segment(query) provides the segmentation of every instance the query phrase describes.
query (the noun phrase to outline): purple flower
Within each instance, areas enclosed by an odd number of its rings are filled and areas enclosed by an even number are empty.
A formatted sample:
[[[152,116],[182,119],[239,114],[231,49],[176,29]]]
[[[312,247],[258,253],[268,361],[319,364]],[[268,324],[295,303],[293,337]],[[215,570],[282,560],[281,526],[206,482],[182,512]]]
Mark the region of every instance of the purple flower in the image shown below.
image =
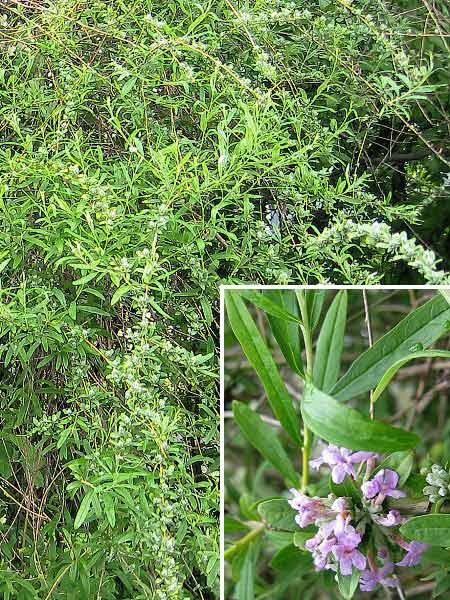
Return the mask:
[[[375,456],[375,454],[370,452],[352,452],[351,450],[333,445],[330,445],[323,450],[319,458],[311,460],[310,464],[312,468],[317,469],[323,464],[327,464],[332,469],[331,473],[333,482],[338,484],[342,482],[348,473],[354,480],[356,476],[353,465],[356,463],[361,463]]]
[[[383,516],[384,515],[374,515],[374,521],[379,524],[386,527],[390,527],[398,525],[404,522],[405,520],[401,515],[399,511],[395,509],[389,511],[387,515]]]
[[[400,562],[396,563],[399,566],[413,566],[417,565],[421,561],[422,553],[430,546],[427,544],[425,544],[414,541],[408,543],[403,540],[401,542],[399,539],[399,543],[407,552],[406,554]]]
[[[365,570],[361,573],[360,582],[360,587],[361,591],[368,592],[373,591],[378,584],[390,587],[397,587],[398,583],[396,576],[389,577],[388,575],[393,572],[394,566],[393,562],[389,562],[379,569],[375,568],[374,570]]]
[[[348,525],[345,530],[337,536],[337,542],[333,547],[333,553],[336,559],[339,561],[340,571],[343,576],[352,574],[352,566],[355,566],[359,570],[365,569],[366,563],[366,559],[362,553],[357,548],[361,540],[361,534],[356,531],[352,526]]]
[[[389,469],[381,469],[374,477],[374,478],[362,484],[361,488],[365,497],[370,499],[376,497],[375,504],[381,504],[386,496],[390,496],[394,498],[399,498],[406,495],[403,491],[395,489],[397,485],[399,478],[398,474],[394,471]]]
[[[296,515],[295,520],[299,526],[303,528],[313,523],[324,514],[325,507],[321,499],[317,497],[309,497],[292,487],[290,490],[294,497],[288,501],[291,507],[298,511],[298,515]]]

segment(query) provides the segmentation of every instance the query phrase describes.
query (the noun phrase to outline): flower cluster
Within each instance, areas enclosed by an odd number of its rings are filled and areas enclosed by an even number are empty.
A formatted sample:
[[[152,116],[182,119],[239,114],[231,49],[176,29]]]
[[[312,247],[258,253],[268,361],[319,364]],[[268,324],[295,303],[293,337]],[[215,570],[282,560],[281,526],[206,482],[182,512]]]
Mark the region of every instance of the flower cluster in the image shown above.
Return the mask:
[[[337,497],[331,493],[327,498],[311,497],[295,489],[291,489],[292,497],[289,501],[290,506],[297,511],[295,522],[302,528],[312,525],[317,527],[316,534],[305,542],[305,548],[312,553],[316,570],[330,569],[344,576],[351,575],[354,569],[360,571],[360,591],[373,591],[378,584],[390,587],[399,587],[399,581],[394,571],[395,567],[413,566],[419,563],[423,552],[429,546],[415,541],[405,541],[399,533],[398,528],[405,520],[398,509],[388,509],[385,505],[386,498],[399,499],[407,494],[398,488],[399,474],[391,469],[376,468],[377,455],[371,452],[353,452],[347,449],[329,445],[322,452],[320,457],[309,462],[316,470],[325,464],[330,468],[333,482],[340,485],[347,476],[355,482],[354,488],[358,498]],[[358,476],[354,465],[360,464],[358,472],[362,470],[363,463],[367,463],[363,475]],[[407,551],[402,557],[401,549]],[[375,547],[379,551],[374,555]]]
[[[424,495],[428,496],[431,503],[435,503],[450,496],[450,473],[441,466],[437,464],[433,464],[430,470],[425,469],[426,479],[428,485],[423,490]]]
[[[438,269],[438,260],[433,251],[424,248],[413,239],[409,238],[405,232],[392,233],[391,228],[385,223],[375,221],[371,223],[355,223],[351,219],[324,230],[320,237],[322,241],[342,242],[343,240],[351,241],[358,237],[364,245],[385,250],[392,255],[393,260],[403,260],[420,273],[426,281],[435,284],[448,283],[448,277],[444,271]]]

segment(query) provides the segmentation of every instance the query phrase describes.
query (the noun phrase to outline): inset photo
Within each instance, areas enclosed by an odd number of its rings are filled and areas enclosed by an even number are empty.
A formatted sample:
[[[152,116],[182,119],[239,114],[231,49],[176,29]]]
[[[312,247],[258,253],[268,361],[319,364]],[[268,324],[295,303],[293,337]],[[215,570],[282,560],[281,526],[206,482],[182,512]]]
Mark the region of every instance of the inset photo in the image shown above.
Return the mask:
[[[332,288],[280,286],[221,287],[222,500],[222,600],[252,600],[425,599],[450,596],[450,290],[442,288],[406,288],[370,287]]]

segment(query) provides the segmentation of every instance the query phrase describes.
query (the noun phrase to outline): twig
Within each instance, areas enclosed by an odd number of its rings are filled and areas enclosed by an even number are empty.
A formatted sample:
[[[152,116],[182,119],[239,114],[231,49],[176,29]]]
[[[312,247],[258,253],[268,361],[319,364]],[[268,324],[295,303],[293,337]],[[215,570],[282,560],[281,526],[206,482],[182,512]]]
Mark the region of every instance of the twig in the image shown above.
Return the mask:
[[[372,331],[371,326],[369,308],[367,296],[367,292],[364,288],[363,293],[364,308],[365,316],[365,320],[367,328],[369,343],[369,347],[372,347],[373,343]],[[371,389],[370,394],[370,417],[373,421],[374,417],[374,410],[373,393]]]

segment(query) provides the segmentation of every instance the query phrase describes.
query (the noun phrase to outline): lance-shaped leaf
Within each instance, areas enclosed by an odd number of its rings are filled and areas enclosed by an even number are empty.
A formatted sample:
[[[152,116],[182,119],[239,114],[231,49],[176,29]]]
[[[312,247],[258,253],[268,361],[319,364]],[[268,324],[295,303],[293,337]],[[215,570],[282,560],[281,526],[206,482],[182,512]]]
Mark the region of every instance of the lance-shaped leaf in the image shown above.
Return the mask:
[[[332,390],[333,396],[339,400],[347,400],[355,396],[366,392],[374,388],[383,375],[394,363],[412,352],[428,347],[449,329],[450,319],[450,306],[441,294],[436,294],[432,299],[422,306],[414,310],[391,330],[382,337],[370,348],[355,360],[347,372],[336,384]]]
[[[446,547],[450,547],[450,515],[446,514],[429,514],[411,518],[400,528],[400,532],[408,539],[436,546]]]
[[[289,485],[298,485],[298,476],[287,454],[274,430],[262,420],[260,416],[243,403],[235,401],[233,403],[233,414],[236,421],[243,434],[249,442],[252,445],[271,463],[273,467],[279,471]]]
[[[252,543],[247,548],[239,578],[235,590],[235,596],[237,600],[254,600],[255,594],[255,566],[257,554],[256,544]]]
[[[91,507],[94,497],[97,492],[97,489],[90,489],[86,494],[80,504],[74,523],[74,529],[78,529],[86,520],[90,511]]]
[[[230,290],[225,294],[225,299],[228,317],[232,329],[250,363],[256,371],[266,391],[268,401],[274,414],[295,443],[300,444],[301,440],[299,432],[299,420],[295,412],[293,404],[271,354],[264,341],[243,300],[237,292]]]
[[[346,600],[351,600],[353,597],[359,582],[360,576],[360,572],[354,566],[352,569],[352,574],[348,576],[343,576],[340,572],[337,574],[337,578],[339,590],[342,596]]]
[[[325,392],[329,392],[338,379],[340,367],[340,363],[343,346],[347,309],[347,294],[346,290],[341,290],[335,297],[328,311],[321,329],[317,343],[313,377],[314,385],[319,389]]]
[[[294,314],[278,303],[273,301],[268,295],[255,290],[249,289],[251,290],[239,290],[240,295],[253,304],[265,311],[268,315],[291,322],[298,324],[301,323],[299,316]]]
[[[308,315],[310,331],[314,331],[320,319],[320,317],[327,290],[323,289],[306,289],[301,290],[297,290],[296,293],[298,299],[301,295],[305,294],[307,311]]]
[[[395,362],[385,373],[378,384],[373,393],[372,399],[373,403],[377,400],[389,384],[399,369],[405,364],[413,360],[423,358],[446,358],[450,360],[450,352],[443,350],[427,350],[423,351],[410,353],[409,355]]]
[[[386,424],[376,420],[371,420],[367,416],[356,410],[348,407],[311,385],[307,384],[301,405],[301,409],[304,422],[316,435],[333,444],[355,450],[363,450],[379,452],[383,452],[404,450],[415,447],[420,439],[413,433]]]
[[[285,358],[291,369],[304,378],[304,371],[301,353],[302,352],[300,331],[297,323],[273,316],[273,314],[268,314],[268,319],[271,330]],[[291,290],[279,289],[265,290],[263,295],[299,319],[299,308],[295,292]]]

